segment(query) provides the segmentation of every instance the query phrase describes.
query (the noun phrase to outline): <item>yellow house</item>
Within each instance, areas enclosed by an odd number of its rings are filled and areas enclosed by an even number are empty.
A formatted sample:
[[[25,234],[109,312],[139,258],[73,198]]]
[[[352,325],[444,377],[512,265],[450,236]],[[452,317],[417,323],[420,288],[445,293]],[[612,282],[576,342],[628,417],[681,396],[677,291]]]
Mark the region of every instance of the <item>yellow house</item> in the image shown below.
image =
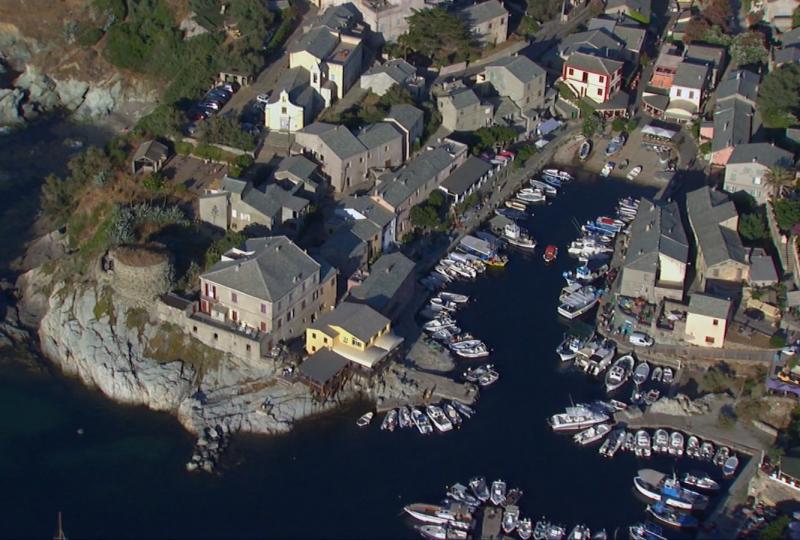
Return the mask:
[[[724,344],[727,321],[731,307],[731,301],[702,294],[692,294],[690,300],[687,315],[685,334],[685,340],[694,345],[705,347],[721,348]]]
[[[329,349],[352,362],[371,370],[398,349],[403,339],[391,332],[391,321],[367,305],[343,302],[333,310],[322,315],[306,329],[306,352],[311,355],[323,349]]]

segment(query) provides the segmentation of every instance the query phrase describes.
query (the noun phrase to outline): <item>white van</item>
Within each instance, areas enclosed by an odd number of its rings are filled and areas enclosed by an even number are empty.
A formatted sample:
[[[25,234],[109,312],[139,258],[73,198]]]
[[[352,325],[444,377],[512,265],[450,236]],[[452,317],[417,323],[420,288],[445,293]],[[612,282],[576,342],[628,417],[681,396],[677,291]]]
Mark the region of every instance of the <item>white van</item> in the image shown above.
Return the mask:
[[[650,347],[654,344],[654,340],[646,334],[639,332],[630,333],[629,340],[630,343],[635,346]]]

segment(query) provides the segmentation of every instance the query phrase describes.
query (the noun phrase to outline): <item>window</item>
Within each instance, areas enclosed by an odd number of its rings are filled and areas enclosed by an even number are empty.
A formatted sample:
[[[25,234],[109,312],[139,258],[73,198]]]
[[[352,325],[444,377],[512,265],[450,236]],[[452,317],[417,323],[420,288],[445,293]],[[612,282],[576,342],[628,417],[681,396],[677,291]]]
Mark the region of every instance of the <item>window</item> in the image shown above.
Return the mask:
[[[756,185],[760,185],[762,180],[761,177],[754,177],[753,179],[753,183]]]
[[[689,99],[693,99],[694,97],[694,91],[691,91],[690,89],[689,94]]]
[[[263,321],[261,321],[260,326],[260,328],[262,332],[266,332],[267,330],[267,323]]]
[[[249,352],[251,351],[251,346],[250,344],[246,344],[246,351]]]
[[[717,326],[719,325],[719,321],[718,319],[714,319],[712,324],[714,325],[712,326]]]
[[[597,95],[600,96],[604,95],[603,94],[603,90],[602,89],[598,89],[597,91]]]
[[[218,340],[218,334],[216,333],[213,334],[213,339],[216,340]]]
[[[599,78],[598,79],[599,83],[604,83],[605,81],[605,77],[601,75],[597,77]]]
[[[568,74],[570,75],[574,75],[574,70],[573,68],[569,68],[568,70]]]
[[[238,301],[238,297],[237,293],[233,292],[231,292],[231,302],[233,303],[237,303]]]
[[[286,107],[282,107],[281,110],[281,114],[286,115],[287,113],[287,109]]]
[[[197,326],[195,326],[197,325],[193,326],[193,332],[195,332],[196,334],[197,330]]]
[[[677,97],[681,97],[682,95],[682,89],[676,89],[676,95]]]
[[[237,322],[238,320],[238,313],[234,310],[232,310],[231,315],[231,317],[232,321]]]
[[[314,346],[311,347],[312,351],[312,352],[316,352],[316,347]]]
[[[314,332],[312,332],[311,335],[312,339],[316,339],[317,337],[316,333]]]
[[[705,341],[708,344],[714,344],[715,342],[715,338],[710,336],[706,336]]]
[[[328,339],[327,337],[323,337],[323,342],[324,344],[328,344]]]
[[[232,217],[235,218],[237,217],[237,211],[236,209],[232,209],[231,214],[232,212]]]
[[[277,322],[277,327],[279,330],[282,326],[282,319],[278,319]]]
[[[353,338],[352,341],[352,345],[358,347],[360,347],[362,344],[359,339]]]
[[[267,308],[266,304],[262,303],[261,302],[260,309],[262,314],[266,314],[267,310]]]
[[[301,303],[301,310],[304,310],[306,307],[306,300],[304,299]]]

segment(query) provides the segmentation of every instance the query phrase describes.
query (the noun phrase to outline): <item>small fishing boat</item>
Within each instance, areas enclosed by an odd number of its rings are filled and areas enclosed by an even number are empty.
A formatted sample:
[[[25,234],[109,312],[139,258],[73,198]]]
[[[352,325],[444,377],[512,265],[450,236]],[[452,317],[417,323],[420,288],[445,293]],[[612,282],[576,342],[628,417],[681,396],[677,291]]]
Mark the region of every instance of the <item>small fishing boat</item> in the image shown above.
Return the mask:
[[[536,246],[536,241],[519,227],[516,223],[508,223],[503,230],[503,237],[510,245],[527,250],[533,250]]]
[[[621,150],[625,143],[625,138],[621,135],[612,138],[605,150],[605,156],[609,157],[617,153]]]
[[[380,428],[381,430],[385,430],[393,432],[397,424],[397,417],[398,415],[397,410],[393,409],[388,411],[384,418]]]
[[[711,461],[715,454],[715,448],[713,444],[709,441],[704,441],[701,446],[699,456],[701,460],[707,461]]]
[[[504,268],[508,262],[508,258],[503,255],[495,255],[486,260],[486,265],[493,268]]]
[[[651,389],[642,396],[643,400],[646,405],[651,405],[659,399],[660,395],[660,391],[656,389]]]
[[[634,371],[633,376],[633,381],[638,387],[642,384],[647,381],[650,373],[650,368],[649,364],[645,360],[637,365]]]
[[[634,451],[636,444],[636,438],[634,432],[626,432],[623,444],[623,450],[628,451]]]
[[[549,196],[555,196],[559,193],[556,187],[542,181],[535,179],[530,179],[529,183],[532,188],[541,190],[544,193]]]
[[[578,157],[580,161],[585,161],[589,157],[592,148],[592,144],[590,140],[586,138],[581,144],[578,151]]]
[[[562,362],[573,360],[576,356],[578,351],[585,345],[585,341],[575,336],[566,336],[557,348],[556,352]]]
[[[557,178],[563,182],[568,182],[573,180],[573,176],[565,171],[560,170],[556,169],[545,169],[541,172],[544,176],[552,178]]]
[[[669,434],[666,430],[662,429],[657,429],[654,434],[653,443],[653,451],[658,453],[667,452],[669,445]]]
[[[633,356],[629,354],[626,354],[616,360],[606,374],[605,381],[606,391],[610,393],[622,386],[630,376],[635,362]]]
[[[610,175],[613,170],[615,166],[615,162],[609,161],[603,167],[600,172],[600,176],[606,178]]]
[[[685,473],[682,479],[683,483],[690,486],[707,491],[718,491],[720,487],[719,483],[706,474],[701,472],[695,473]]]
[[[589,284],[569,293],[562,299],[557,309],[557,313],[568,319],[574,319],[588,312],[596,305],[599,300],[601,292],[597,289]]]
[[[482,387],[486,387],[491,385],[495,383],[499,378],[499,373],[491,368],[484,374],[479,377],[477,383]]]
[[[547,529],[550,525],[543,516],[542,519],[536,522],[533,532],[533,536],[534,540],[545,540],[547,533]]]
[[[719,448],[713,458],[713,464],[719,467],[723,467],[726,462],[730,456],[730,449],[724,446]]]
[[[558,178],[553,176],[543,176],[542,181],[556,188],[561,188],[563,184],[561,179]]]
[[[555,414],[547,420],[553,431],[559,431],[582,430],[594,425],[607,421],[610,418],[608,414],[593,409],[585,405],[578,405],[567,407],[564,413]]]
[[[499,208],[495,210],[495,214],[514,220],[519,220],[526,219],[530,215],[523,211],[517,210],[510,208]]]
[[[446,432],[453,429],[453,425],[440,407],[431,404],[426,407],[426,412],[433,424],[439,432]]]
[[[589,528],[584,525],[578,524],[572,530],[567,538],[570,540],[591,540],[591,533]]]
[[[684,451],[684,437],[682,433],[675,431],[670,436],[669,454],[675,456],[679,457],[683,455]]]
[[[722,466],[723,476],[726,478],[731,478],[734,476],[739,465],[739,460],[738,455],[734,454],[727,458]]]
[[[612,425],[603,423],[589,427],[585,430],[575,434],[573,438],[576,443],[583,446],[591,444],[599,440],[609,433]]]
[[[657,502],[651,505],[648,505],[647,510],[656,520],[667,525],[678,528],[692,528],[697,527],[699,521],[695,517],[678,511],[661,502]]]
[[[517,526],[519,518],[519,508],[515,505],[507,505],[503,513],[502,519],[501,523],[503,531],[507,534],[511,533]]]
[[[462,419],[458,412],[455,408],[451,403],[444,403],[442,407],[444,411],[448,418],[454,426],[458,426],[462,423]]]
[[[427,416],[421,411],[414,407],[411,410],[412,420],[420,433],[424,435],[429,434],[433,432],[433,427],[430,422]]]
[[[663,529],[659,526],[650,522],[646,522],[633,525],[629,527],[629,536],[631,540],[668,540],[663,534]]]
[[[523,202],[532,204],[537,203],[546,202],[546,195],[541,191],[530,188],[525,188],[516,194],[516,198]]]
[[[455,304],[463,304],[469,302],[469,297],[466,295],[449,292],[444,291],[439,293],[438,295],[442,300],[454,303]]]
[[[454,500],[472,506],[476,506],[480,505],[480,500],[469,492],[469,488],[460,483],[456,483],[448,489],[447,495]]]
[[[662,379],[663,383],[667,384],[671,384],[673,381],[674,374],[672,369],[666,366],[663,370]]]
[[[638,165],[631,169],[627,175],[627,179],[631,181],[635,180],[635,179],[642,171],[642,166]]]
[[[614,430],[604,442],[600,449],[600,454],[608,458],[613,458],[616,453],[620,450],[624,443],[626,433],[624,429],[619,428]]]
[[[689,457],[696,458],[700,458],[700,442],[698,437],[692,435],[687,439],[686,454]]]
[[[548,245],[544,251],[543,258],[546,263],[551,263],[556,259],[558,254],[558,250],[557,246],[553,245]]]
[[[482,477],[475,477],[469,481],[470,488],[477,499],[482,502],[489,500],[490,496],[489,488],[484,478]]]
[[[413,421],[411,417],[411,414],[407,406],[404,406],[399,409],[399,427],[402,429],[413,426]]]
[[[650,436],[648,432],[644,430],[638,430],[635,436],[636,440],[635,447],[635,455],[638,457],[650,457],[652,451],[651,446],[651,440]]]
[[[522,540],[527,540],[531,537],[533,529],[532,524],[530,518],[523,518],[518,520],[517,527],[517,532]]]
[[[356,423],[357,427],[364,427],[370,424],[374,416],[374,412],[370,411],[359,417]]]
[[[662,369],[660,366],[656,366],[653,370],[651,377],[652,382],[660,382],[662,377]]]
[[[566,529],[558,524],[548,523],[545,536],[546,540],[560,540],[564,537],[566,533]]]
[[[502,480],[499,479],[492,482],[490,500],[494,505],[499,506],[505,503],[506,499],[506,483]]]
[[[528,209],[526,204],[516,200],[509,200],[505,202],[505,206],[511,209],[526,213],[528,216],[527,211]]]
[[[415,527],[422,537],[431,540],[466,540],[468,537],[467,531],[447,527],[440,525],[425,524],[427,525],[419,525]]]
[[[475,414],[475,410],[467,405],[462,403],[458,401],[451,401],[452,404],[461,415],[467,418],[471,418]]]

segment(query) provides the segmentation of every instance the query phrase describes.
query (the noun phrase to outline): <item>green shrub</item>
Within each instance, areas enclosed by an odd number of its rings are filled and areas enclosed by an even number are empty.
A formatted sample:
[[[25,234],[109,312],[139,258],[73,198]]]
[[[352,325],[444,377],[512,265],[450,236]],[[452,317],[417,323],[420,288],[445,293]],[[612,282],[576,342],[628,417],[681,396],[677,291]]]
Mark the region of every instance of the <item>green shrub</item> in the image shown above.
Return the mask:
[[[179,155],[183,156],[187,156],[192,154],[195,148],[191,143],[184,141],[179,141],[174,143],[175,152]]]
[[[252,165],[254,163],[254,159],[250,155],[241,155],[234,158],[229,161],[229,175],[235,177],[241,176],[242,172]]]
[[[102,29],[89,27],[87,28],[80,29],[77,35],[77,43],[83,47],[90,47],[94,45],[103,37],[104,33]]]
[[[208,269],[219,261],[222,254],[223,254],[232,248],[240,246],[246,240],[246,236],[244,233],[237,231],[227,231],[224,237],[215,241],[210,245],[205,254],[205,268]]]
[[[770,347],[775,348],[782,348],[786,346],[786,336],[781,332],[777,332],[771,336],[770,341]]]
[[[154,173],[147,176],[142,182],[143,187],[147,190],[155,193],[160,192],[164,189],[165,183],[164,176],[158,173]]]

